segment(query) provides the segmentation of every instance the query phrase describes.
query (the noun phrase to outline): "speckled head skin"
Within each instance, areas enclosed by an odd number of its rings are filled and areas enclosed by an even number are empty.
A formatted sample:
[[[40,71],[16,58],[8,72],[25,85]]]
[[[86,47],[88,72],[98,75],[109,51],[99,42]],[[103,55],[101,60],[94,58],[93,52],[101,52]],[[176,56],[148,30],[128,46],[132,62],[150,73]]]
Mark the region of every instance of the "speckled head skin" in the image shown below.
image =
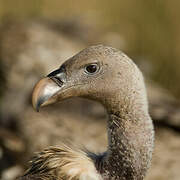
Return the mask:
[[[39,109],[39,107],[69,98],[75,96],[88,98],[102,103],[106,109],[109,117],[108,124],[108,151],[100,158],[97,156],[92,157],[98,172],[100,172],[103,179],[119,180],[143,180],[150,165],[152,155],[154,140],[154,134],[152,122],[148,112],[147,98],[142,74],[133,61],[120,51],[114,48],[101,45],[96,46],[92,46],[81,51],[81,52],[69,59],[57,70],[48,75],[48,80],[51,79],[52,88],[55,84],[58,88],[54,91],[44,91],[46,89],[46,80],[42,82],[43,86],[43,93],[41,88],[39,88],[39,84],[35,87],[33,95],[33,105],[35,109]],[[90,65],[96,65],[96,71],[92,73],[87,72],[87,67]]]

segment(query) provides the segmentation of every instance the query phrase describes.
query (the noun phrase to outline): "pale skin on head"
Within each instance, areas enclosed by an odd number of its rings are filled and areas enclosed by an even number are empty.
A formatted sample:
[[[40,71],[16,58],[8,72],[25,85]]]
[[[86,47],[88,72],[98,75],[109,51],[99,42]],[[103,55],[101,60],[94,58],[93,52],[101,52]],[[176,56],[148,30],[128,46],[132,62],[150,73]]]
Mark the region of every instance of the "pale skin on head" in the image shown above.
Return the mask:
[[[152,122],[148,112],[146,92],[142,74],[132,60],[119,50],[109,47],[101,45],[92,46],[83,50],[79,53],[66,61],[61,67],[44,78],[37,83],[34,89],[32,98],[33,106],[38,112],[40,107],[73,97],[82,97],[94,100],[100,102],[106,109],[109,117],[108,122],[108,148],[105,153],[98,155],[72,149],[66,146],[62,145],[58,148],[49,148],[35,156],[31,163],[31,166],[22,179],[53,179],[64,180],[68,179],[73,180],[114,180],[118,179],[127,180],[143,180],[150,166],[154,142],[154,134]]]

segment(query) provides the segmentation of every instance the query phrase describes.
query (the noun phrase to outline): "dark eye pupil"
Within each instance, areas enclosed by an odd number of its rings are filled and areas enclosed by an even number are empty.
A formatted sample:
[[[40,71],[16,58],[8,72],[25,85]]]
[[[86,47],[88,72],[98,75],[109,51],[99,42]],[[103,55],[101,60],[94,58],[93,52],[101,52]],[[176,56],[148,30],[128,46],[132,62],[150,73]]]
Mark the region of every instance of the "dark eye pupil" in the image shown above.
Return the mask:
[[[89,65],[86,67],[86,71],[90,73],[95,73],[97,70],[97,66],[95,65]]]

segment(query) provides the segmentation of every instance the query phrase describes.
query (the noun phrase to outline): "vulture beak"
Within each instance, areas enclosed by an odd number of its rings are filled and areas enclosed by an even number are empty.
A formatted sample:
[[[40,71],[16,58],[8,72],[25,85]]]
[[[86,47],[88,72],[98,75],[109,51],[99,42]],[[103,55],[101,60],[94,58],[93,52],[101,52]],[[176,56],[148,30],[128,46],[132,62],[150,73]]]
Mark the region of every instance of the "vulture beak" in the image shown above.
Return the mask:
[[[32,97],[32,104],[34,109],[38,112],[40,108],[40,107],[57,102],[58,100],[58,96],[64,87],[66,82],[66,73],[64,72],[64,68],[59,68],[61,69],[56,70],[51,73],[46,77],[40,80],[35,86],[33,90]]]

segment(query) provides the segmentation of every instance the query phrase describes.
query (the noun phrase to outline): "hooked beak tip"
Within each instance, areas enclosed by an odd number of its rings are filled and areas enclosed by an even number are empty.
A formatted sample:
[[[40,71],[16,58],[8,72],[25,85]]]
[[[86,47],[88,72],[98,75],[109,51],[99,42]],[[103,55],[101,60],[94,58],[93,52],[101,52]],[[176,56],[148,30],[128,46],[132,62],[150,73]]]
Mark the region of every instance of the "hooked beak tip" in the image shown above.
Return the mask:
[[[33,105],[34,110],[37,112],[39,112],[42,102],[40,99],[36,104]]]
[[[41,106],[42,102],[43,104],[42,98],[37,98],[34,94],[35,91],[33,91],[32,99],[32,103],[33,109],[37,112],[39,112],[39,110]]]
[[[34,109],[38,112],[39,112],[40,107],[45,106],[45,105],[50,104],[56,100],[52,98],[60,89],[60,87],[53,81],[48,77],[47,77],[42,79],[35,85],[32,95],[32,104]]]

